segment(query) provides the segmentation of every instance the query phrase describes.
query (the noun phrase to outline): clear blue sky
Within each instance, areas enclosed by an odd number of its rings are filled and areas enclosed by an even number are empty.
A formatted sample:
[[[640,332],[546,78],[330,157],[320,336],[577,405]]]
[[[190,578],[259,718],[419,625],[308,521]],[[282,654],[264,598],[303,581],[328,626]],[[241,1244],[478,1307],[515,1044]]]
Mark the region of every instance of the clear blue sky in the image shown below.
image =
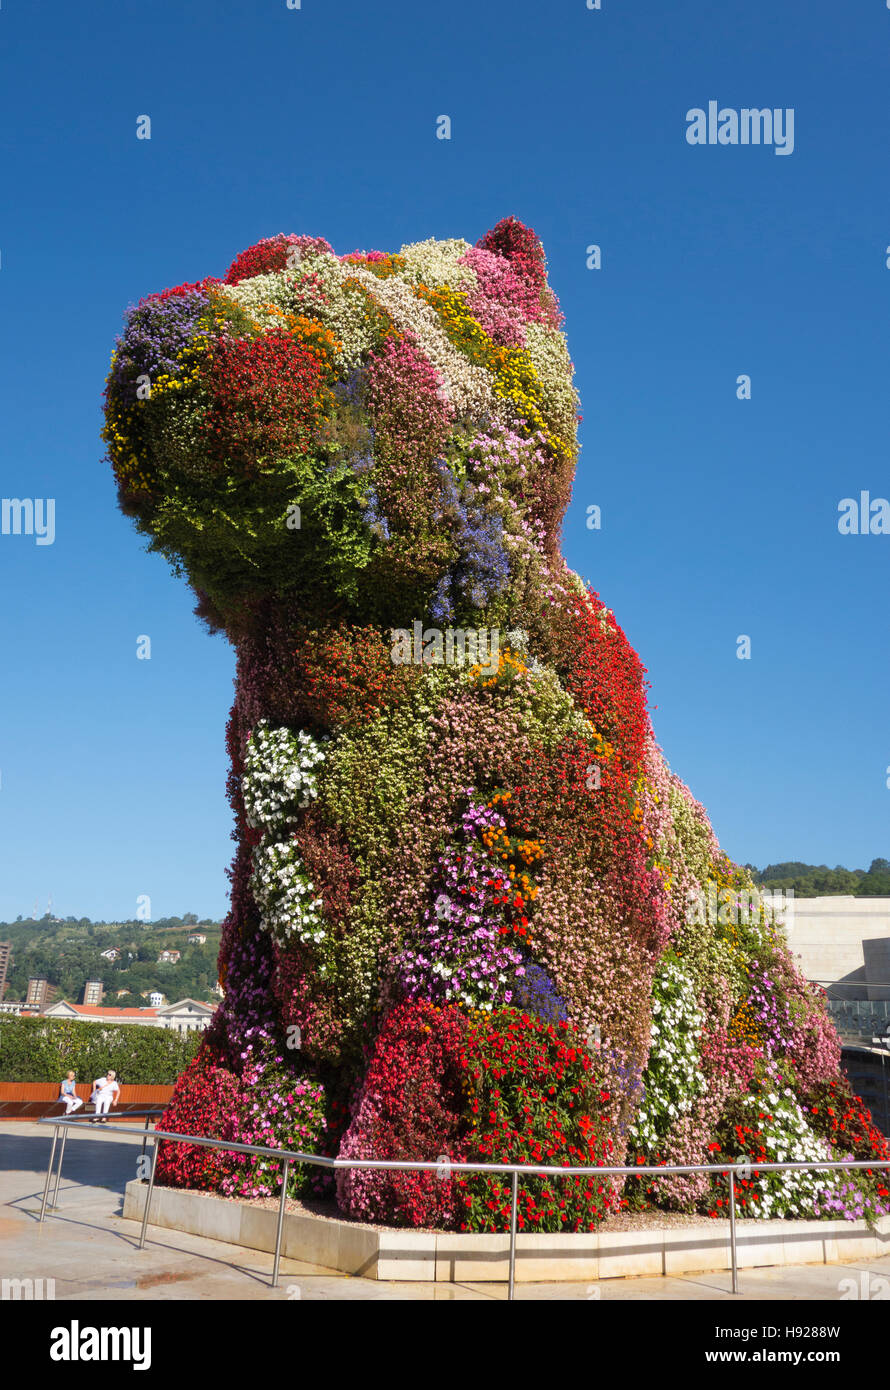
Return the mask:
[[[728,854],[759,865],[789,858],[859,867],[890,852],[887,597],[890,536],[839,536],[837,502],[862,490],[890,497],[888,392],[890,13],[879,1],[763,0],[723,7],[710,0],[606,0],[593,12],[583,0],[368,4],[353,0],[224,0],[92,1],[4,0],[0,20],[3,215],[0,219],[1,495],[56,498],[56,543],[0,535],[2,678],[0,741],[0,919],[52,905],[57,915],[134,916],[138,894],[151,895],[152,915],[224,913],[230,852],[224,735],[234,664],[230,648],[197,625],[189,589],[143,546],[120,513],[100,440],[102,386],[124,307],[147,292],[224,271],[239,250],[279,230],[325,235],[339,252],[453,235],[473,241],[502,216],[515,213],[541,235],[564,310],[584,416],[582,456],[564,539],[567,557],[613,608],[652,676],[655,730],[671,764],[706,805]],[[726,107],[794,108],[795,151],[686,143],[686,111],[712,100]],[[136,140],[137,115],[152,116],[152,141]],[[602,246],[602,270],[585,268],[588,244]],[[434,138],[441,113],[454,122],[451,142]],[[751,375],[752,400],[736,399],[738,374]],[[590,504],[602,506],[602,531],[585,528]],[[152,637],[152,660],[135,659],[139,635]],[[738,635],[751,636],[751,661],[736,659]]]

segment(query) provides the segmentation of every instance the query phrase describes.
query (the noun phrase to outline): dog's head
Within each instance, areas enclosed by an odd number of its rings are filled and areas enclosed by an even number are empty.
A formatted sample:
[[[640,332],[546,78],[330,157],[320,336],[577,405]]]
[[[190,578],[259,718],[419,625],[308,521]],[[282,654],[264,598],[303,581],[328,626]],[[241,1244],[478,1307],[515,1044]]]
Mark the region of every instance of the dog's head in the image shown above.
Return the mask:
[[[386,624],[426,615],[434,621],[499,619],[518,624],[545,587],[576,462],[577,399],[557,301],[548,286],[543,251],[533,231],[509,217],[473,246],[463,240],[425,241],[402,247],[400,253],[356,252],[338,257],[323,239],[280,234],[240,254],[226,275],[149,296],[129,311],[107,377],[105,434],[123,509],[200,594],[205,615],[236,637],[265,600],[282,601],[297,615],[320,618],[331,613]]]

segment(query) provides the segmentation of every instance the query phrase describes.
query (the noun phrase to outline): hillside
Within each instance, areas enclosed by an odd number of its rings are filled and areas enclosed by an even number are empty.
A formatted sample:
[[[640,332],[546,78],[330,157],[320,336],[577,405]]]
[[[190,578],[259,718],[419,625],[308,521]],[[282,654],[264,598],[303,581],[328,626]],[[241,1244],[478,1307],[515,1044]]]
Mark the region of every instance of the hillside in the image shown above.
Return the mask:
[[[87,980],[101,979],[105,987],[105,1005],[142,1005],[149,990],[160,990],[170,1002],[188,996],[211,1002],[218,997],[212,992],[217,982],[216,963],[219,949],[220,923],[209,920],[198,921],[193,913],[147,923],[135,920],[123,922],[94,922],[87,918],[52,919],[48,914],[39,920],[18,918],[14,923],[0,923],[0,940],[12,943],[12,959],[7,978],[5,1001],[24,1000],[29,976],[45,976],[56,997],[78,1003]],[[174,963],[157,961],[162,950],[179,950],[182,958]],[[207,936],[206,943],[189,945],[187,937],[197,929]],[[122,954],[114,961],[103,958],[101,952],[116,947]]]
[[[849,894],[855,896],[890,896],[890,861],[883,858],[875,858],[868,869],[847,869],[839,865],[832,869],[825,865],[813,865],[795,861],[770,865],[761,871],[752,865],[746,865],[757,885],[767,885],[772,889],[793,890],[796,897]]]

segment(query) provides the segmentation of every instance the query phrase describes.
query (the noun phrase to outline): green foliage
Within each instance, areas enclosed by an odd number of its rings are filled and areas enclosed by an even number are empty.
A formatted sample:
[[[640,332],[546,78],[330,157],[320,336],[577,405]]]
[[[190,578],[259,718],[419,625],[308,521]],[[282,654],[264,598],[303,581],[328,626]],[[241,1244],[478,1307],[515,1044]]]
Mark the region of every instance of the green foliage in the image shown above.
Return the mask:
[[[330,822],[339,825],[351,844],[353,857],[370,879],[390,860],[398,831],[408,813],[410,800],[422,790],[422,761],[429,732],[428,718],[455,677],[450,668],[424,668],[423,678],[401,704],[387,710],[347,736],[335,737],[328,749],[325,777],[320,790],[320,802]],[[376,769],[374,778],[365,775],[368,767]]]
[[[197,1052],[201,1039],[200,1032],[179,1033],[173,1030],[141,1025],[93,1023],[0,1015],[0,1082],[58,1082],[70,1070],[75,1070],[77,1082],[88,1082],[114,1068],[121,1084],[172,1085]]]
[[[200,508],[191,496],[191,483],[171,487],[150,521],[138,520],[139,529],[151,537],[149,548],[165,555],[176,573],[186,573],[222,612],[247,596],[262,597],[271,583],[280,593],[321,590],[328,605],[339,594],[355,599],[359,577],[369,561],[375,540],[362,523],[358,500],[364,486],[347,465],[329,465],[325,456],[292,455],[279,460],[264,472],[247,478],[222,475],[206,481]]]
[[[797,861],[793,861],[770,865],[760,872],[751,866],[755,885],[768,885],[770,889],[793,890],[796,897],[807,897],[843,894],[857,896],[890,896],[890,861],[883,858],[875,858],[868,870],[860,869],[849,870],[839,865],[832,869],[825,865],[812,865]]]

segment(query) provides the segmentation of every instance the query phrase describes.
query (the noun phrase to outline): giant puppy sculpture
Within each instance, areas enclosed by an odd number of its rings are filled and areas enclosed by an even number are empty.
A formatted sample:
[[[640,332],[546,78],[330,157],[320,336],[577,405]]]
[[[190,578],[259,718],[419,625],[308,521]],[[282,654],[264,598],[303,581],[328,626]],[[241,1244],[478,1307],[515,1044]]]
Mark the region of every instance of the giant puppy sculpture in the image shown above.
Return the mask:
[[[240,254],[226,276],[151,295],[129,311],[107,381],[105,434],[124,512],[198,592],[198,614],[237,648],[236,693],[228,730],[236,847],[220,960],[225,999],[198,1059],[181,1080],[166,1123],[350,1156],[431,1159],[468,1156],[542,1162],[708,1161],[752,1099],[781,1086],[788,1107],[838,1079],[839,1050],[824,1009],[797,974],[770,913],[750,896],[750,878],[722,856],[704,811],[667,767],[652,738],[642,667],[611,612],[560,558],[559,533],[577,463],[577,400],[560,312],[535,233],[509,217],[473,245],[453,239],[339,256],[320,238],[278,235]],[[446,1168],[433,1176],[340,1172],[336,1193],[342,1209],[360,1218],[494,1231],[506,1221],[505,1185],[496,1178],[453,1179]],[[610,1183],[524,1181],[519,1222],[527,1230],[589,1229],[620,1199]],[[276,1168],[169,1149],[161,1180],[249,1193],[275,1191]],[[702,1177],[656,1184],[657,1199],[709,1207],[715,1188]],[[294,1171],[295,1191],[311,1187],[311,1173]],[[766,1184],[748,1202],[772,1204]]]

